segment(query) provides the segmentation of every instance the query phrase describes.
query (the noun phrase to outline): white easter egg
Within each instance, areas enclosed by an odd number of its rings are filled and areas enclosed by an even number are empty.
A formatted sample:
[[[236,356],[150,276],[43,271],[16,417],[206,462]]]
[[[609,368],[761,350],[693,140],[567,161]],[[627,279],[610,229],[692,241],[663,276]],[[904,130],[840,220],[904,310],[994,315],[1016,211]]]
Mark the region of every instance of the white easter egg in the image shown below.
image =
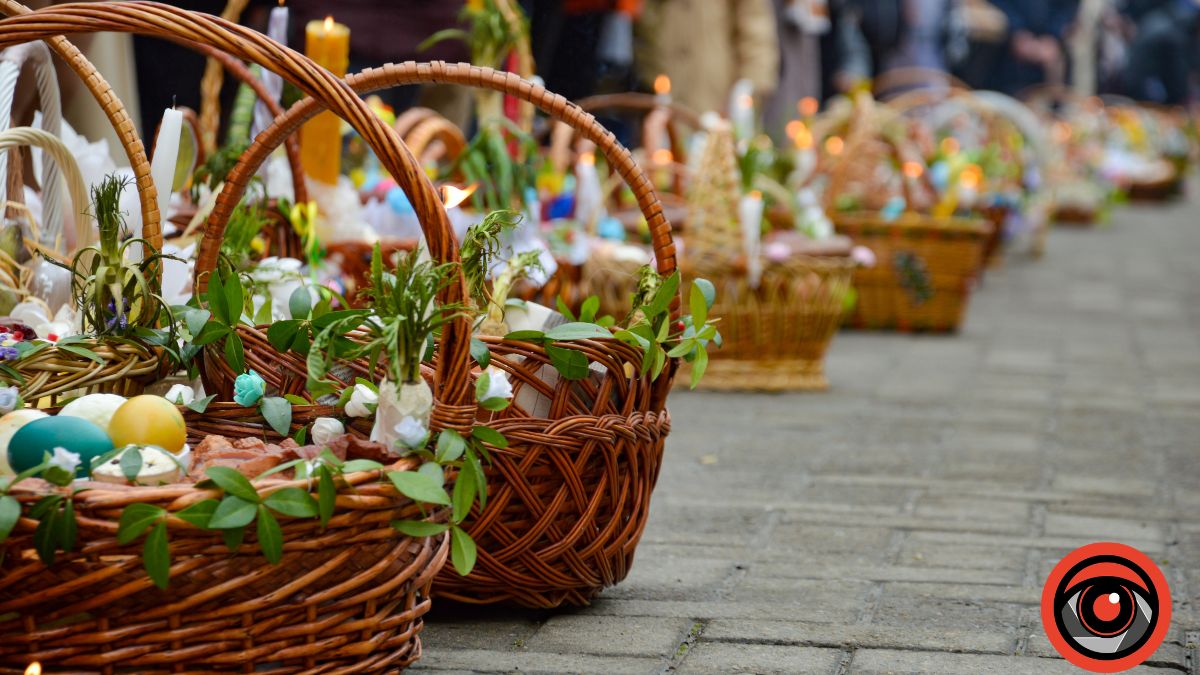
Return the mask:
[[[126,398],[116,394],[102,393],[95,393],[86,395],[72,401],[63,407],[58,416],[68,416],[81,418],[91,422],[102,429],[107,430],[112,417],[117,409],[126,402]]]

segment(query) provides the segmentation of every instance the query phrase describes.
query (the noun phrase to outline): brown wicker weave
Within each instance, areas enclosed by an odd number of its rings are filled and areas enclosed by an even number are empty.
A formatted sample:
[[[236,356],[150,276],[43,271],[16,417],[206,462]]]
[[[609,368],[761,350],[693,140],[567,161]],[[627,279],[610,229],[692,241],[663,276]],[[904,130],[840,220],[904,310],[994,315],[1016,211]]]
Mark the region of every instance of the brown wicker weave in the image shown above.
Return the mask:
[[[492,364],[508,372],[518,401],[535,390],[546,398],[547,411],[527,410],[518,403],[497,415],[442,400],[439,408],[465,412],[471,420],[485,420],[509,439],[508,449],[492,451],[494,462],[488,469],[489,495],[486,510],[474,512],[465,526],[480,548],[476,569],[466,579],[450,573],[440,576],[435,593],[458,600],[481,603],[514,602],[536,608],[585,603],[605,586],[615,584],[626,575],[647,517],[649,496],[656,480],[670,421],[664,407],[676,365],[672,363],[659,379],[626,377],[626,369],[640,367],[640,352],[613,340],[571,342],[560,345],[583,352],[598,371],[596,378],[576,383],[543,381],[541,374],[552,369],[542,346],[483,337],[492,354]],[[670,229],[649,183],[627,151],[589,115],[561,97],[515,75],[463,64],[391,64],[346,78],[350,85],[363,92],[382,87],[431,82],[485,87],[527,100],[552,116],[579,127],[631,187],[649,223],[660,273],[669,274],[676,268]],[[248,177],[287,133],[320,110],[315,100],[299,103],[258,138],[231,174],[218,208],[236,203]],[[435,358],[437,371],[473,377],[464,354],[443,342]],[[443,221],[424,218],[426,236],[444,242],[449,229]],[[219,241],[225,216],[215,210],[205,240]],[[413,203],[419,215],[431,207]],[[266,357],[277,359],[295,358],[290,354]]]
[[[835,214],[833,218],[837,231],[850,237],[857,243],[873,250],[878,262],[873,268],[860,268],[854,275],[854,285],[857,290],[857,304],[847,320],[848,325],[860,328],[945,332],[957,330],[964,316],[969,297],[981,269],[984,245],[991,227],[983,221],[959,219],[937,219],[930,216],[907,214],[890,223],[876,214]],[[921,299],[918,289],[901,274],[899,267],[906,258],[922,268],[931,296]]]
[[[258,556],[253,538],[230,555],[216,533],[196,529],[177,519],[169,520],[173,563],[169,590],[157,591],[141,569],[140,544],[120,545],[114,539],[121,508],[132,503],[154,503],[173,512],[217,493],[187,485],[119,489],[105,486],[76,495],[81,548],[64,555],[49,569],[37,561],[32,549],[34,522],[22,519],[6,543],[0,585],[0,664],[19,669],[35,658],[54,671],[166,673],[235,670],[246,672],[395,672],[420,656],[421,617],[429,608],[428,588],[449,553],[446,536],[417,539],[401,536],[391,525],[392,519],[425,517],[418,506],[399,494],[377,471],[347,475],[354,490],[338,496],[336,515],[323,530],[317,522],[284,520],[284,557],[275,567]],[[322,92],[378,148],[391,148],[389,169],[419,188],[411,197],[435,227],[450,231],[431,184],[416,170],[410,175],[399,171],[415,164],[397,139],[342,82],[300,55],[252,31],[209,16],[152,3],[99,3],[59,6],[0,22],[0,42],[5,46],[37,38],[66,43],[53,36],[107,30],[162,36],[179,41],[205,42],[288,75],[309,92]],[[447,358],[434,383],[440,400],[435,418],[441,426],[468,431],[476,410],[460,403],[470,400],[471,379],[466,368],[468,331],[465,325],[448,326],[441,345]],[[428,237],[434,254],[454,261],[457,248],[447,238]],[[308,486],[307,482],[260,481],[259,491]],[[216,260],[212,241],[206,240],[200,259]],[[451,303],[462,296],[461,285],[445,293]],[[400,460],[392,469],[412,469],[415,460]],[[18,12],[11,0],[2,0],[9,11]],[[430,518],[444,519],[447,513],[437,510]],[[219,408],[208,419],[221,420]]]

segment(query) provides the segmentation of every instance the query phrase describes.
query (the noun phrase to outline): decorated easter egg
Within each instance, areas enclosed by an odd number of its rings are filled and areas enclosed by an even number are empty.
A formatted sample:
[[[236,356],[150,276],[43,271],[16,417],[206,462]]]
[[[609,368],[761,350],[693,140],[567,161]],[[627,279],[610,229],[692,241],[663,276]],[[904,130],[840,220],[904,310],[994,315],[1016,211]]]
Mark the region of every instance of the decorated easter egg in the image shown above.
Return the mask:
[[[108,432],[116,446],[135,445],[154,445],[176,454],[184,447],[186,440],[186,427],[183,417],[174,404],[161,396],[141,395],[129,399],[114,413],[108,427]]]
[[[126,398],[116,394],[100,393],[86,395],[72,401],[65,405],[57,415],[61,416],[78,417],[91,422],[102,429],[107,429],[112,417],[116,410],[126,402]]]
[[[47,454],[54,455],[57,447],[79,456],[80,463],[76,470],[76,475],[85,476],[91,460],[113,449],[113,443],[103,429],[88,421],[77,417],[60,417],[56,416],[33,420],[16,431],[9,442],[8,459],[13,470],[19,472],[37,466]]]
[[[122,463],[126,462],[132,471],[136,466],[136,473],[133,482],[140,485],[159,485],[177,482],[184,473],[181,461],[160,447],[147,445],[148,446],[128,446],[111,459],[97,467],[93,472],[93,479],[98,481],[119,484],[126,484],[130,482]],[[140,457],[140,461],[129,462],[127,456],[131,453],[137,453]]]
[[[0,475],[11,475],[15,473],[10,466],[8,460],[8,446],[13,435],[22,427],[32,421],[48,417],[48,414],[40,410],[28,408],[13,411],[0,417]]]

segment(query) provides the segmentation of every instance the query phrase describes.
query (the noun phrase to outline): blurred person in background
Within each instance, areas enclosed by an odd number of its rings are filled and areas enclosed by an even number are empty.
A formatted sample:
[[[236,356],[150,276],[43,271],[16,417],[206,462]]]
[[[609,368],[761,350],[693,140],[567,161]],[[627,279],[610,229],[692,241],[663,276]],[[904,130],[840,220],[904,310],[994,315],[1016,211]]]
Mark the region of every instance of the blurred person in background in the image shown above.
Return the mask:
[[[1000,63],[1006,58],[1005,52],[1008,46],[1008,19],[1002,11],[986,0],[962,0],[959,11],[968,44],[966,54],[955,63],[954,73],[973,88],[996,87],[995,75]]]
[[[832,77],[832,90],[845,92],[871,79],[886,69],[902,45],[908,26],[904,0],[833,0],[834,31],[831,37],[834,57],[828,72]]]
[[[1128,22],[1128,60],[1124,69],[1122,92],[1133,99],[1180,106],[1190,101],[1189,86],[1192,50],[1196,30],[1197,8],[1191,0],[1126,0],[1119,11]]]
[[[1066,80],[1067,61],[1064,38],[1079,9],[1079,0],[991,0],[992,4],[1005,13],[1008,23],[1008,55],[1013,58],[1001,59],[1001,88],[1008,93],[1015,94],[1028,87],[1042,83],[1063,84]]]
[[[638,74],[644,83],[651,83],[659,73],[669,76],[672,83],[672,97],[700,112],[726,110],[733,85],[743,78],[752,82],[755,96],[761,101],[774,91],[778,82],[780,52],[771,0],[645,0],[641,16],[636,25]]]
[[[768,131],[778,142],[783,140],[784,124],[796,117],[799,102],[806,98],[820,99],[822,94],[820,37],[830,32],[831,26],[830,8],[826,0],[773,0],[780,51],[779,82],[778,88],[765,107],[765,125]]]
[[[643,0],[522,0],[522,5],[530,19],[533,54],[538,72],[549,89],[571,100],[577,100],[602,91],[626,91],[636,86],[633,70],[633,24],[640,14]]]

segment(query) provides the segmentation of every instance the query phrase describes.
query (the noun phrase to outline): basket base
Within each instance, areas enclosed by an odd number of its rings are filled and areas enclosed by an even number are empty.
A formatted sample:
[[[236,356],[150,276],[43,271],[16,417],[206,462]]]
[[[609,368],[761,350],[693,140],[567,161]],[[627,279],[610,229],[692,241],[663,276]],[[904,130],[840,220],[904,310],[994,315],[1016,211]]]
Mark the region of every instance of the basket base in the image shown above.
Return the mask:
[[[781,359],[757,361],[732,359],[712,359],[697,389],[716,391],[754,391],[773,392],[796,391],[826,391],[829,387],[822,359]],[[676,379],[676,386],[686,387],[690,385],[690,368],[685,368]]]

